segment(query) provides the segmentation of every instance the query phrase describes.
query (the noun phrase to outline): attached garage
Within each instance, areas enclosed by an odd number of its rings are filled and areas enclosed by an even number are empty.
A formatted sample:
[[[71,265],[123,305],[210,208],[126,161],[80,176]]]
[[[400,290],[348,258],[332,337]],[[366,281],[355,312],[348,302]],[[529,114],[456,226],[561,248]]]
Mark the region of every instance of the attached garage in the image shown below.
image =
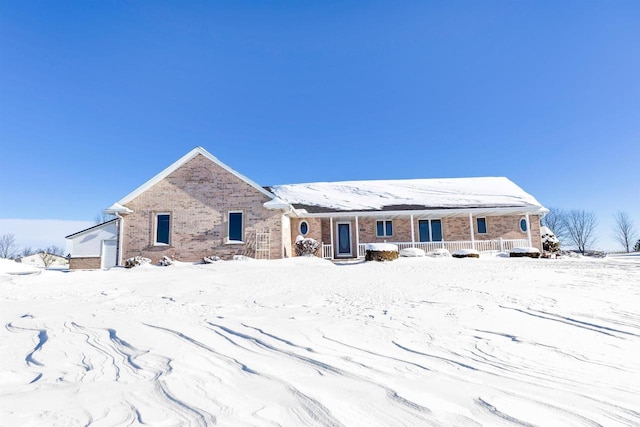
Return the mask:
[[[106,269],[118,265],[118,247],[117,243],[118,229],[118,219],[111,220],[65,237],[69,240],[70,255],[69,264],[69,269]]]

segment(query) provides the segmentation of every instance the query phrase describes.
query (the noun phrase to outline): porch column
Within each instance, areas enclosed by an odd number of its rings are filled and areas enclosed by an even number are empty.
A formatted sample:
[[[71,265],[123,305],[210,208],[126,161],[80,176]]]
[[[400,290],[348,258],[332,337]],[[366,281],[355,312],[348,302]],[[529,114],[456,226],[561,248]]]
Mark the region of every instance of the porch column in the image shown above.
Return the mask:
[[[333,219],[334,218],[330,217],[330,236],[331,250],[331,254],[335,253],[334,252],[334,234]],[[333,256],[332,257],[333,259]]]
[[[525,216],[526,219],[527,233],[529,247],[533,246],[532,245],[532,242],[530,226],[529,218],[529,214],[527,213]]]
[[[415,237],[414,222],[414,218],[413,214],[410,215],[411,227],[411,232],[412,246],[415,246]]]
[[[358,216],[355,216],[355,220],[356,236],[356,259],[359,255],[359,229]]]
[[[469,213],[470,232],[472,245],[472,247],[475,251],[475,242],[474,233],[473,218],[472,213]]]

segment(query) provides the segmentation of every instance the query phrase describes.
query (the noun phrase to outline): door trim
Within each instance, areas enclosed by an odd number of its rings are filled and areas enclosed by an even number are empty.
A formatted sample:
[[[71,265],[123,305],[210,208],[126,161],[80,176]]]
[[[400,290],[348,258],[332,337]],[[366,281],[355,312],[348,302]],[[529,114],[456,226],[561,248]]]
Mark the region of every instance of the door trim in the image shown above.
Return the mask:
[[[336,243],[335,258],[344,258],[353,257],[353,246],[352,229],[352,225],[350,221],[336,221],[336,227],[335,231],[336,235]],[[339,230],[341,225],[348,225],[349,241],[349,253],[340,253],[340,235]]]

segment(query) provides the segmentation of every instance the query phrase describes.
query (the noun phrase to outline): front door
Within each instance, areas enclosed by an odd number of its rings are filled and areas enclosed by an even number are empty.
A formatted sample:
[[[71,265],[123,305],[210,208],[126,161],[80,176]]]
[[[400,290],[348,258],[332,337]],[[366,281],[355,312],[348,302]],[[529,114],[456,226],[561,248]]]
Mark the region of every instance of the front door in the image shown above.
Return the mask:
[[[337,257],[348,257],[352,256],[351,233],[351,224],[347,222],[343,223],[337,223],[337,240],[338,244],[337,253]]]

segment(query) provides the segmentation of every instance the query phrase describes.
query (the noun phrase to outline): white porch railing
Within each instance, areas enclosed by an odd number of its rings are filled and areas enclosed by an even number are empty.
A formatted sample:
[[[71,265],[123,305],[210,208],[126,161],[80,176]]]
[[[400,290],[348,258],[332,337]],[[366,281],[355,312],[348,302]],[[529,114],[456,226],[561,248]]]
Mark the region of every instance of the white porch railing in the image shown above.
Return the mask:
[[[492,252],[490,251],[501,252],[508,251],[516,247],[525,247],[529,246],[527,239],[499,239],[497,240],[487,240],[465,241],[451,241],[429,242],[390,242],[398,246],[399,250],[413,247],[422,249],[427,252],[442,248],[446,249],[451,252],[466,249],[474,249],[480,252]]]
[[[330,244],[324,244],[323,242],[322,247],[322,257],[325,259],[333,259],[333,246]]]
[[[443,248],[451,252],[464,249],[475,249],[481,252],[503,252],[508,251],[516,247],[525,247],[529,246],[527,239],[500,239],[496,240],[457,241],[423,242],[387,242],[398,246],[399,251],[406,248],[419,248],[427,252]],[[333,247],[329,244],[322,244],[322,256],[326,259],[333,259]],[[357,249],[357,257],[361,258],[365,256],[365,251],[366,243],[359,243]]]

